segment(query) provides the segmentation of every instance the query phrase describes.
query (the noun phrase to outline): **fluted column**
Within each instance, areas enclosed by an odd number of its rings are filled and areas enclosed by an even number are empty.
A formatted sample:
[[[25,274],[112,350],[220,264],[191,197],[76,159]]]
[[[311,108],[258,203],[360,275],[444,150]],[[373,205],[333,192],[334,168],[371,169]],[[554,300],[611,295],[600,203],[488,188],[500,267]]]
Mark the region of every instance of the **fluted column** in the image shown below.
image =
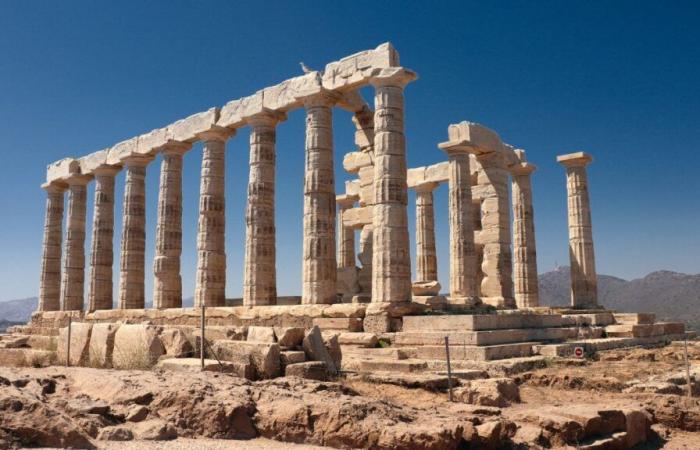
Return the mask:
[[[223,129],[213,129],[200,135],[204,143],[202,158],[198,234],[197,241],[198,257],[195,294],[195,306],[225,306],[226,270],[225,227],[225,160],[226,140],[234,134],[231,130]]]
[[[439,145],[449,156],[449,192],[448,196],[450,239],[450,296],[452,302],[469,302],[477,295],[476,282],[476,256],[475,251],[473,221],[471,213],[472,204],[470,158],[470,147],[458,144],[453,145],[449,142]]]
[[[439,185],[436,183],[426,183],[415,187],[416,197],[416,281],[420,283],[437,281],[437,260],[435,238],[434,211],[433,202],[433,191]]]
[[[68,311],[83,310],[84,298],[85,258],[86,193],[88,183],[92,177],[81,175],[74,175],[67,180],[68,186],[68,207],[65,244],[65,250],[62,284],[62,309]]]
[[[152,161],[152,157],[140,156],[132,156],[123,160],[126,170],[121,249],[119,309],[133,309],[144,308],[145,302],[145,241],[146,237],[145,226],[145,180],[147,164]]]
[[[407,211],[407,182],[406,149],[404,130],[404,98],[403,91],[406,84],[416,78],[416,74],[401,68],[383,69],[370,82],[375,88],[374,181],[373,231],[372,302],[398,302],[409,301],[411,297],[411,274]]]
[[[43,241],[43,247],[38,308],[38,311],[55,311],[60,310],[61,280],[62,231],[65,185],[57,183],[43,185],[42,188],[46,191],[47,195]]]
[[[304,103],[306,110],[306,144],[304,192],[303,239],[303,269],[302,304],[327,304],[334,303],[337,297],[336,282],[337,275],[335,243],[335,230],[336,208],[333,153],[332,107],[337,98],[327,92],[305,99]]]
[[[536,170],[535,166],[526,162],[522,162],[511,168],[512,177],[513,227],[514,283],[514,292],[517,308],[527,308],[539,306],[538,281],[534,219],[531,185],[531,174]]]
[[[358,198],[345,195],[340,195],[336,197],[339,209],[338,216],[338,233],[337,268],[356,268],[355,242],[355,234],[353,229],[348,227],[344,226],[343,217],[345,211],[353,207]]]
[[[268,112],[257,115],[247,120],[251,127],[250,138],[250,165],[248,191],[248,202],[246,212],[246,232],[243,303],[247,306],[272,305],[276,303],[277,293],[276,287],[275,210],[275,158],[276,124],[285,117],[277,113]]]
[[[113,267],[114,203],[115,175],[120,171],[120,167],[108,166],[102,166],[94,170],[95,184],[92,239],[92,249],[90,263],[90,270],[88,304],[88,311],[112,309],[113,305]]]
[[[191,144],[177,143],[172,141],[161,152],[162,157],[160,179],[154,267],[154,285],[153,308],[173,308],[182,307],[181,257],[182,249],[182,170],[184,153],[191,148]]]
[[[599,308],[597,300],[597,280],[595,264],[590,205],[586,167],[594,159],[583,151],[557,157],[557,161],[566,167],[568,203],[569,248],[571,271],[571,295],[572,307],[580,309],[594,309]]]

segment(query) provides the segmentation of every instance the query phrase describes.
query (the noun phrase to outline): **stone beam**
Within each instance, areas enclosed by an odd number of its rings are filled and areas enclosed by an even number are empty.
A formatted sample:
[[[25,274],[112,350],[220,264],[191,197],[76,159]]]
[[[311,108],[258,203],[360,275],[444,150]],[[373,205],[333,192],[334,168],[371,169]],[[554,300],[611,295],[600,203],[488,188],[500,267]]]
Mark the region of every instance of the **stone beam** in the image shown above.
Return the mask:
[[[368,167],[373,166],[373,159],[371,154],[367,152],[356,151],[345,154],[343,161],[343,168],[349,173],[356,173],[360,171],[363,167]]]
[[[418,186],[428,183],[438,183],[436,184],[444,183],[449,181],[449,161],[443,162],[428,166],[409,169],[407,172],[407,184],[409,188],[415,188]]]
[[[372,224],[373,220],[373,210],[372,206],[367,206],[363,207],[358,207],[347,209],[343,214],[343,226],[354,229],[361,228],[366,225]]]
[[[442,149],[449,148],[456,148],[460,146],[472,148],[469,152],[477,156],[484,154],[503,150],[504,146],[499,136],[496,132],[476,123],[464,121],[457,124],[451,124],[448,128],[448,135],[449,141],[438,145]]]
[[[47,166],[47,184],[51,184],[57,182],[65,182],[73,176],[80,173],[81,165],[79,160],[72,158],[64,158]]]

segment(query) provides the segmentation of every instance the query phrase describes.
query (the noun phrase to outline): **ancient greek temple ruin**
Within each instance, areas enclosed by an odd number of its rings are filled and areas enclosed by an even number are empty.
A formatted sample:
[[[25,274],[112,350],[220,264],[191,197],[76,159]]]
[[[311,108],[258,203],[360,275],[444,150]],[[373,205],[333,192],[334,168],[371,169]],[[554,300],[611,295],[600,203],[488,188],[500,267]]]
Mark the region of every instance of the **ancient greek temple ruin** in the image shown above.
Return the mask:
[[[303,287],[300,304],[364,303],[412,303],[472,306],[486,304],[505,309],[539,307],[531,177],[536,167],[525,159],[525,152],[503,142],[493,130],[465,120],[448,126],[446,141],[437,144],[436,155],[445,160],[426,167],[407,168],[407,148],[404,130],[404,89],[418,76],[400,65],[398,52],[387,43],[328,64],[323,71],[313,71],[84,156],[63,159],[49,165],[44,188],[47,194],[39,304],[39,311],[97,311],[113,309],[138,310],[146,306],[145,278],[154,276],[153,309],[182,308],[181,257],[182,245],[197,245],[195,306],[220,307],[226,305],[227,251],[225,247],[226,200],[224,195],[226,145],[242,127],[250,127],[250,157],[246,222],[243,306],[253,307],[277,304],[275,230],[276,127],[292,109],[305,108],[306,124],[303,229]],[[586,166],[593,159],[583,152],[557,157],[566,170],[572,282],[572,308],[598,309]],[[198,141],[203,143],[197,242],[182,242],[182,158]],[[356,150],[344,156],[342,167],[357,178],[345,184],[345,192],[336,192],[332,116],[335,107],[353,112]],[[434,189],[445,182],[449,190],[449,236],[449,280],[438,280],[435,227]],[[146,167],[158,160],[161,168],[158,205],[145,203]],[[119,280],[113,280],[115,202],[123,198]],[[90,258],[85,262],[87,189],[95,189]],[[154,262],[145,261],[146,233],[155,233],[156,247]],[[413,231],[407,215],[409,188],[415,191],[416,224]],[[413,281],[408,234],[415,231],[415,277]],[[373,106],[364,101],[358,90],[369,85],[375,90]],[[157,222],[151,230],[146,227],[145,212],[157,207]],[[124,193],[115,193],[115,177],[124,171]],[[118,283],[118,299],[113,299],[114,283]]]

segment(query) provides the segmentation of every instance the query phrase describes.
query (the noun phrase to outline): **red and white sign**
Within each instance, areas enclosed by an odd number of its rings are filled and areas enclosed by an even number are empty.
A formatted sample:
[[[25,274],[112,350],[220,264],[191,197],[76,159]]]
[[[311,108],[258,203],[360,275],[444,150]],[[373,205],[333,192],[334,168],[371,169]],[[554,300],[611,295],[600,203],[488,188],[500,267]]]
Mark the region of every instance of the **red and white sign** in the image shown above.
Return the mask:
[[[584,348],[582,347],[575,347],[574,350],[574,356],[578,358],[583,358],[584,356]]]

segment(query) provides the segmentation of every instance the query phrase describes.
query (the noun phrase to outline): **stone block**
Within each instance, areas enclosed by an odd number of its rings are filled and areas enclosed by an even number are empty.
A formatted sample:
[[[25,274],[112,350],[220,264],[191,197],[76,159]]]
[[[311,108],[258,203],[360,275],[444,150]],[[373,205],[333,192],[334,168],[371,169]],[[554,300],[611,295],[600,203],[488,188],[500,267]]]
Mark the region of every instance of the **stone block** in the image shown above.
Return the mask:
[[[500,138],[496,132],[479,124],[471,122],[464,121],[457,124],[451,124],[448,128],[449,143],[459,143],[473,148],[475,153],[486,153],[502,151],[504,147]],[[440,148],[444,148],[444,144],[440,144]]]
[[[109,154],[109,149],[106,149],[94,152],[79,159],[80,167],[80,173],[83,174],[89,175],[94,173],[95,169],[106,164]]]
[[[179,371],[186,371],[199,372],[203,370],[208,371],[229,373],[251,380],[255,380],[255,372],[252,364],[246,364],[228,361],[218,361],[214,359],[205,359],[203,369],[199,358],[169,358],[165,359],[161,359],[156,366],[164,370]]]
[[[278,344],[274,343],[267,343],[240,341],[216,340],[212,347],[219,359],[244,364],[250,364],[254,367],[256,379],[267,379],[276,377],[281,374],[280,355],[280,349]]]
[[[327,348],[320,330],[318,326],[314,326],[306,335],[303,341],[303,348],[307,358],[307,360],[324,362],[329,372],[336,374],[338,369],[332,356],[329,352]]]
[[[358,275],[358,267],[341,267],[337,269],[336,290],[339,294],[342,294],[344,298],[350,298],[359,292]]]
[[[662,322],[657,324],[663,326],[663,334],[669,335],[678,334],[683,334],[685,331],[685,324],[681,322]]]
[[[428,182],[441,183],[445,183],[449,181],[449,162],[445,161],[440,163],[435,164],[425,167],[425,181]]]
[[[278,344],[282,347],[296,347],[301,345],[305,334],[305,329],[300,327],[274,327],[274,332],[277,339]]]
[[[136,153],[142,155],[151,155],[155,153],[167,144],[168,140],[168,130],[166,126],[165,128],[158,128],[139,136],[136,148]]]
[[[653,324],[655,321],[655,313],[615,313],[613,314],[616,324]]]
[[[345,189],[346,195],[351,196],[359,196],[360,188],[360,184],[359,180],[353,180],[349,181],[345,181]]]
[[[338,61],[327,64],[323,72],[322,84],[325,89],[334,90],[342,88],[347,89],[364,85],[368,83],[370,78],[375,75],[378,70],[399,66],[399,56],[397,52],[390,43],[385,43],[372,50],[367,50],[345,57]]]
[[[253,95],[229,102],[221,108],[217,125],[222,127],[235,128],[245,127],[247,118],[256,114],[260,114],[264,111],[263,104],[263,91],[258,91]]]
[[[89,352],[90,338],[93,324],[89,323],[79,322],[75,322],[71,324],[70,348],[70,356],[69,365],[74,366],[87,366],[89,361]],[[57,359],[59,364],[66,364],[68,346],[68,326],[60,329],[58,338],[57,353]]]
[[[115,335],[113,358],[113,367],[119,369],[144,369],[152,367],[165,352],[165,349],[159,337],[160,330],[158,327],[139,324],[126,324],[120,326]]]
[[[177,358],[181,358],[194,355],[194,347],[183,330],[176,328],[166,327],[160,334],[160,338],[165,350],[165,354]]]
[[[418,281],[412,283],[412,294],[415,296],[435,296],[439,294],[441,287],[440,283],[437,281]]]
[[[321,381],[325,381],[328,379],[329,373],[325,363],[320,361],[309,361],[307,362],[296,363],[287,365],[285,369],[285,376],[294,376],[302,378]]]
[[[139,138],[135,137],[130,139],[120,142],[111,147],[109,150],[106,163],[109,165],[117,165],[121,164],[123,160],[129,157],[137,154],[136,151]]]
[[[287,111],[296,107],[302,106],[302,100],[307,97],[317,94],[321,92],[321,85],[320,74],[314,71],[303,75],[286,80],[274,86],[265,88],[262,92],[263,100],[263,108],[275,111]]]
[[[258,342],[273,343],[276,341],[275,337],[275,333],[272,327],[250,326],[248,328],[248,332],[246,340],[250,342]]]
[[[338,341],[340,345],[355,345],[368,348],[373,348],[377,346],[378,342],[378,337],[375,333],[359,332],[343,332],[338,335]]]
[[[79,174],[81,169],[80,161],[73,158],[64,158],[47,166],[47,182],[64,181],[72,176],[72,175]]]
[[[411,360],[398,360],[378,359],[370,359],[361,361],[359,367],[360,371],[365,372],[374,372],[378,371],[389,372],[394,372],[409,373],[425,371],[428,367],[427,363],[425,361]]]
[[[461,387],[454,389],[453,394],[456,400],[465,403],[486,406],[499,407],[503,408],[508,406],[513,402],[520,402],[520,394],[518,385],[510,378],[491,378],[489,379],[480,379],[470,381]]]
[[[313,326],[317,326],[323,330],[335,330],[355,332],[362,331],[362,318],[316,318],[312,320]]]
[[[281,351],[280,355],[281,363],[283,368],[287,366],[287,365],[300,363],[306,361],[305,351]]]
[[[192,143],[199,140],[198,134],[211,130],[217,124],[217,120],[219,116],[219,108],[215,107],[207,110],[177,121],[167,127],[167,139],[182,142]]]
[[[471,346],[467,345],[459,346],[450,346],[450,356],[452,360],[488,361],[502,359],[531,356],[533,349],[533,342],[528,343],[514,343],[484,346]],[[416,357],[420,359],[439,360],[446,360],[446,355],[444,343],[443,345],[431,346],[423,346],[417,347],[415,351]]]
[[[350,228],[360,228],[365,225],[372,224],[373,220],[373,206],[366,206],[364,207],[356,207],[347,209],[343,213],[343,226]]]
[[[365,317],[363,321],[363,327],[364,331],[372,333],[379,334],[385,333],[391,331],[391,319],[388,312],[379,312],[378,313],[368,314]]]
[[[89,349],[89,367],[112,368],[112,361],[115,337],[119,324],[109,323],[95,323],[92,328]]]
[[[343,166],[346,171],[350,173],[357,173],[361,168],[370,166],[374,165],[373,164],[371,153],[359,151],[346,153],[343,160]]]
[[[38,350],[27,348],[0,348],[0,367],[45,367],[54,363],[56,358],[56,353],[52,351],[42,350]]]
[[[476,331],[481,330],[551,327],[559,327],[562,323],[561,315],[555,314],[514,314],[459,315],[430,316],[424,315],[404,317],[403,331],[442,330],[472,330]]]

